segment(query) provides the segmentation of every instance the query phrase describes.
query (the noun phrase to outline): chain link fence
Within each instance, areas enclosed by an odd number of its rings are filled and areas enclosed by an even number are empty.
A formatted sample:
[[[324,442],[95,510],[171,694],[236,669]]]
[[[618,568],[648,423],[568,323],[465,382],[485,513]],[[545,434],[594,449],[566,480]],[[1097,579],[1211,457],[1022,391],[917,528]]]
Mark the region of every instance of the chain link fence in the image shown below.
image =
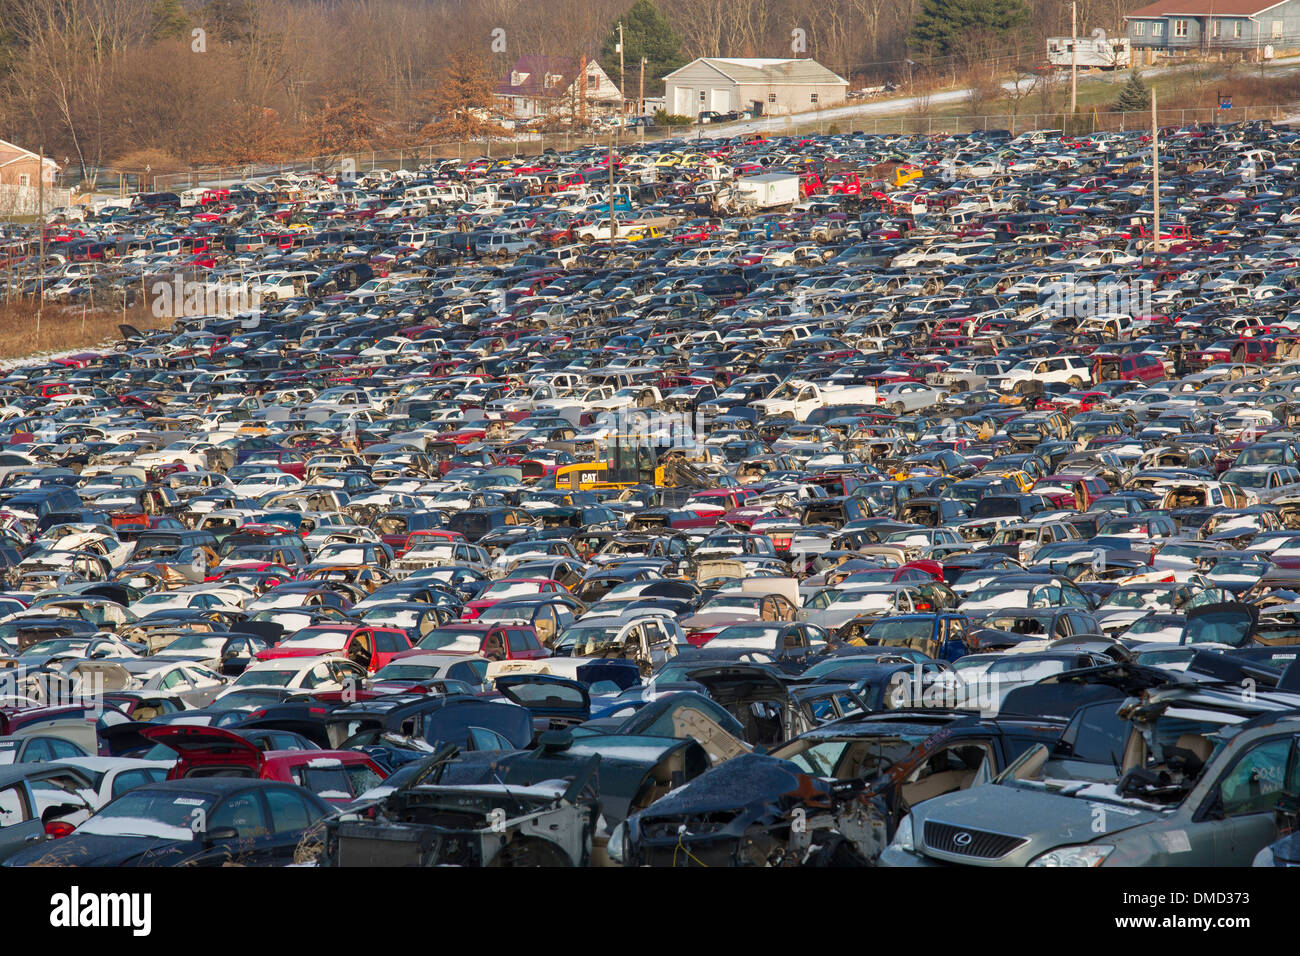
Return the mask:
[[[787,116],[736,124],[642,129],[600,133],[549,133],[510,138],[446,143],[299,158],[276,163],[210,167],[179,173],[153,175],[147,185],[152,190],[179,191],[289,173],[337,173],[349,160],[358,177],[374,170],[418,169],[441,159],[540,155],[548,150],[562,152],[581,147],[628,150],[642,143],[676,137],[688,139],[736,135],[728,129],[758,130],[772,136],[847,133],[899,135],[943,135],[1005,129],[1015,134],[1036,129],[1059,130],[1075,135],[1151,128],[1151,111],[1119,112],[1097,110],[1070,115],[1067,111],[961,115],[915,112],[876,117],[860,115],[832,116],[801,120]],[[1231,108],[1159,109],[1158,122],[1161,127],[1276,120],[1294,113],[1295,109],[1276,105]]]

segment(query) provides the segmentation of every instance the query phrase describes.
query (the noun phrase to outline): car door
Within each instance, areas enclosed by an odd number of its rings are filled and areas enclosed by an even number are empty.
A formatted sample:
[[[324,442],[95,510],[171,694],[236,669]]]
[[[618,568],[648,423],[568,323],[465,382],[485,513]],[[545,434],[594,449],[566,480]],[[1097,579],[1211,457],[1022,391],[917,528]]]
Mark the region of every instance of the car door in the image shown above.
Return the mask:
[[[204,828],[196,834],[204,846],[190,862],[194,865],[209,866],[239,865],[248,866],[268,866],[277,860],[276,844],[284,841],[286,837],[273,834],[269,825],[265,801],[259,789],[249,789],[229,795],[214,807],[207,815]]]
[[[285,865],[294,862],[295,853],[306,831],[315,825],[325,814],[318,806],[293,788],[287,787],[270,787],[263,791],[270,824],[270,833],[266,853],[275,865]]]
[[[345,657],[369,671],[374,670],[375,655],[375,634],[368,629],[362,629],[353,634],[349,639],[344,650]]]
[[[34,811],[34,800],[25,782],[21,780],[0,789],[0,861],[27,846],[45,839],[45,831],[39,814]]]
[[[1277,836],[1274,807],[1279,797],[1288,789],[1294,789],[1297,782],[1296,738],[1286,735],[1265,738],[1248,745],[1222,774],[1195,817],[1196,824],[1187,829],[1195,850],[1207,843],[1212,844],[1213,864],[1217,866],[1249,866],[1260,849],[1272,842]]]
[[[483,656],[492,661],[506,660],[505,631],[496,631],[489,634],[482,646],[481,652]]]
[[[486,678],[488,663],[482,659],[453,663],[447,670],[445,675],[446,679],[460,680],[472,686],[483,685]]]
[[[186,702],[196,707],[206,707],[224,687],[224,683],[208,671],[195,667],[186,666],[182,669],[190,685],[180,695]]]

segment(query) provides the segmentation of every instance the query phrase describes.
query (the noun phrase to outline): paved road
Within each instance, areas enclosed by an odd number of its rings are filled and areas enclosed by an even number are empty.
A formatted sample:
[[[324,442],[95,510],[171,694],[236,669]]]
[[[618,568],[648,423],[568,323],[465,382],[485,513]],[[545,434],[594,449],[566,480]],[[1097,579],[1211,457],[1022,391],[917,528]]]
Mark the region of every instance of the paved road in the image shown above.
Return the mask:
[[[757,120],[703,127],[693,127],[692,132],[702,136],[718,134],[727,136],[758,132],[780,134],[785,129],[797,124],[815,122],[829,122],[845,119],[869,118],[908,112],[914,110],[918,103],[918,96],[905,96],[846,105],[821,111],[778,117],[766,117]],[[939,107],[963,101],[971,94],[970,87],[933,93],[929,100],[931,107]],[[1079,75],[1078,82],[1080,87],[1095,83],[1106,83],[1118,86],[1123,75],[1088,73]],[[1266,68],[1266,73],[1293,72],[1300,64],[1300,56],[1273,60]],[[1144,78],[1191,70],[1192,64],[1149,68],[1140,72]],[[1033,84],[1031,77],[1008,81],[1001,84],[1004,90],[1011,91],[1020,83],[1022,91]],[[1064,81],[1068,83],[1068,74],[1064,74]]]

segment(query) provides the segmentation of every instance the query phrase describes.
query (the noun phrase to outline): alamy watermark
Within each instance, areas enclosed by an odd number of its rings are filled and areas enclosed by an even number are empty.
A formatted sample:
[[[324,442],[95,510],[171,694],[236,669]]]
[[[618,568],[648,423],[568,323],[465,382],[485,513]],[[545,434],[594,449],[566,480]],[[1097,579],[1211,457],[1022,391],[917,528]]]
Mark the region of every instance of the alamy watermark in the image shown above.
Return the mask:
[[[150,307],[154,318],[167,319],[213,316],[233,316],[243,313],[260,311],[262,295],[258,287],[245,282],[229,281],[210,282],[187,280],[178,273],[169,280],[157,280],[150,287]]]
[[[1113,280],[1078,280],[1054,282],[1047,286],[1048,295],[1043,305],[1054,318],[1086,319],[1109,315],[1124,315],[1132,317],[1152,313],[1154,284],[1149,279],[1134,279],[1125,281]]]

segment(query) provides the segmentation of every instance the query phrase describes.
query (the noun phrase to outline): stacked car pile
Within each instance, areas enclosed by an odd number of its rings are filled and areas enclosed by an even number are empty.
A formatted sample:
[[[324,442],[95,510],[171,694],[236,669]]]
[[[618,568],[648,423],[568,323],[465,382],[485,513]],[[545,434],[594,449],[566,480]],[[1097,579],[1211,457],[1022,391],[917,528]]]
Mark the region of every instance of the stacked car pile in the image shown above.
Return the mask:
[[[0,857],[7,863],[426,865],[1235,864],[1288,861],[1300,787],[1300,416],[1300,132],[1259,125],[1161,130],[1161,235],[1152,234],[1151,143],[1143,133],[705,140],[370,172],[361,181],[284,177],[76,211],[42,227],[4,227],[8,295],[117,308],[143,298],[170,329],[124,329],[116,347],[25,361],[0,376]]]

